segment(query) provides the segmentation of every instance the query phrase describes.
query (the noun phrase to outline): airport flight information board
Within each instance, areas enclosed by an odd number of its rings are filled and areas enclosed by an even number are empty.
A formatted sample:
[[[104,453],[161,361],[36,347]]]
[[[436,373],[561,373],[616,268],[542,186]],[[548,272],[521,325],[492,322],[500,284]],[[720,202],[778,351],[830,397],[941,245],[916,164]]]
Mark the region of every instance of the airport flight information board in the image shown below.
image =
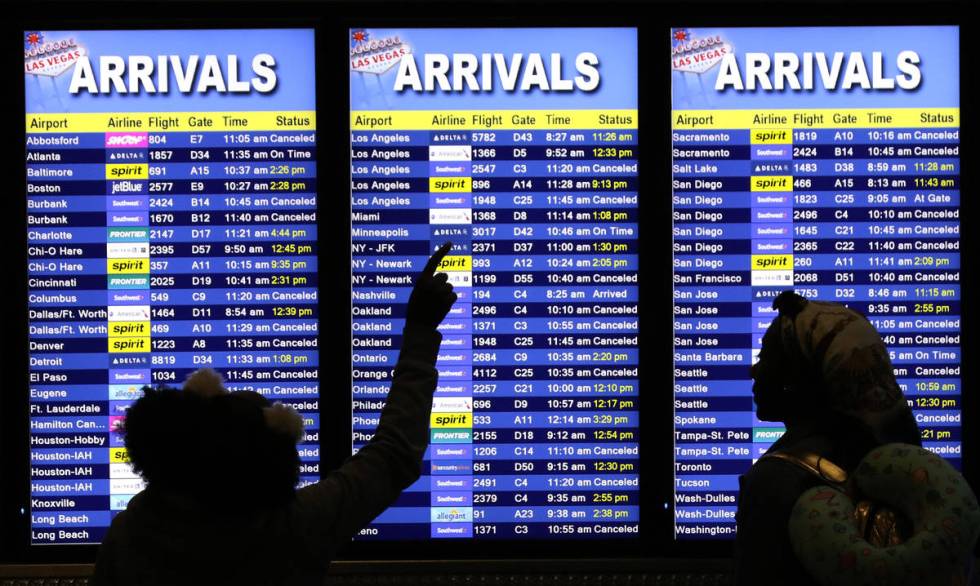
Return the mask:
[[[356,29],[350,31],[351,93],[352,446],[355,451],[371,438],[390,384],[412,281],[431,253],[448,239],[455,245],[441,265],[460,296],[443,325],[429,446],[421,478],[359,535],[363,539],[473,539],[632,538],[639,534],[638,229],[637,33],[629,28],[517,29]]]
[[[870,318],[889,349],[897,380],[914,410],[924,446],[960,466],[960,284],[959,32],[957,27],[842,27],[832,28],[680,28],[671,30],[674,296],[675,535],[678,539],[733,537],[739,476],[784,432],[780,425],[756,419],[748,371],[772,317],[772,298],[790,287],[810,299],[842,302]]]
[[[250,389],[296,407],[304,416],[307,434],[300,446],[303,483],[319,480],[316,145],[313,30],[25,31],[26,146],[30,383],[30,506],[32,543],[99,543],[113,517],[143,485],[132,471],[116,428],[144,385],[181,385],[188,373],[206,365],[223,373],[230,390]]]

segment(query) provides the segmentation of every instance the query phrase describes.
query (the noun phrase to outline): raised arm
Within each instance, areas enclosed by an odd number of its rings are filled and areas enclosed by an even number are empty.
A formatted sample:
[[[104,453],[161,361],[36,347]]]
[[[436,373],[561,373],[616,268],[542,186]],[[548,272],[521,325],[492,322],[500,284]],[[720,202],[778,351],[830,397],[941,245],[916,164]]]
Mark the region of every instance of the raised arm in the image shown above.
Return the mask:
[[[436,330],[457,298],[446,274],[434,272],[452,247],[447,242],[431,257],[419,276],[409,299],[399,358],[394,370],[391,388],[376,431],[368,444],[320,482],[299,490],[293,511],[294,526],[307,533],[302,536],[314,556],[328,558],[336,548],[349,541],[354,534],[391,504],[403,490],[420,476],[422,459],[429,440],[429,418],[438,376],[435,365],[442,336]]]

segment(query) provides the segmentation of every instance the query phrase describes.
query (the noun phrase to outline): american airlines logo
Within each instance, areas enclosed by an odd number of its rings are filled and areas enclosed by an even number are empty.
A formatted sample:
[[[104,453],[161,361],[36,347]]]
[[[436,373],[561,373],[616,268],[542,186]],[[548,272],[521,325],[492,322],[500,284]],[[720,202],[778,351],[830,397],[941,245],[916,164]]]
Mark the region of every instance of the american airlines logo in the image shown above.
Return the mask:
[[[446,145],[442,146],[429,146],[429,160],[438,162],[453,161],[468,161],[472,160],[472,147],[469,145]]]
[[[430,224],[472,224],[472,214],[470,209],[459,208],[451,209],[430,209],[429,220]]]
[[[144,321],[150,319],[150,306],[108,306],[108,321]]]
[[[444,413],[463,412],[472,412],[472,399],[467,397],[435,397],[433,401],[432,411]]]

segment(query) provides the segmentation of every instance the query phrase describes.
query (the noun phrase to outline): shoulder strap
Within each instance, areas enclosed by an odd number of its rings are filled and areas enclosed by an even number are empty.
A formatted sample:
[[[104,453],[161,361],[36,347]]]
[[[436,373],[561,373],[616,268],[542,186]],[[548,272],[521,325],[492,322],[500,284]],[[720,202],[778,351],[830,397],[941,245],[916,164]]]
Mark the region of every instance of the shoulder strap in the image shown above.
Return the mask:
[[[883,547],[903,543],[913,534],[913,526],[904,515],[884,505],[865,498],[855,498],[846,485],[848,477],[846,471],[827,459],[814,452],[796,449],[774,451],[765,455],[759,459],[774,458],[789,462],[808,472],[822,481],[846,492],[854,499],[854,517],[859,533],[863,538],[877,547]]]
[[[819,478],[824,482],[842,487],[847,482],[848,476],[846,471],[826,458],[812,451],[788,449],[784,449],[766,454],[759,459],[773,458],[780,459],[791,463]]]

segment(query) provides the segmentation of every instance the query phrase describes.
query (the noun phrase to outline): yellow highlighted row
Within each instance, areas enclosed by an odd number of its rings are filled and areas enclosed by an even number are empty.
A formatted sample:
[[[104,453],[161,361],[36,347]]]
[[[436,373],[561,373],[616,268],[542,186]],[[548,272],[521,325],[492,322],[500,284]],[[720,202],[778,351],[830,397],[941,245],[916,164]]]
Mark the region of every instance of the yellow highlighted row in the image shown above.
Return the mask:
[[[266,112],[220,112],[132,113],[84,113],[62,114],[30,114],[26,116],[26,133],[102,132],[125,133],[154,133],[179,131],[190,132],[227,131],[280,131],[315,130],[315,111],[270,111]]]
[[[960,108],[886,108],[882,109],[864,108],[860,109],[752,110],[675,110],[672,114],[672,128],[678,130],[724,129],[729,130],[763,128],[780,129],[863,128],[958,128],[960,124]]]
[[[351,130],[357,131],[386,130],[524,130],[580,129],[584,132],[595,132],[600,135],[603,129],[637,129],[637,110],[505,110],[477,111],[469,110],[447,111],[351,111]]]

